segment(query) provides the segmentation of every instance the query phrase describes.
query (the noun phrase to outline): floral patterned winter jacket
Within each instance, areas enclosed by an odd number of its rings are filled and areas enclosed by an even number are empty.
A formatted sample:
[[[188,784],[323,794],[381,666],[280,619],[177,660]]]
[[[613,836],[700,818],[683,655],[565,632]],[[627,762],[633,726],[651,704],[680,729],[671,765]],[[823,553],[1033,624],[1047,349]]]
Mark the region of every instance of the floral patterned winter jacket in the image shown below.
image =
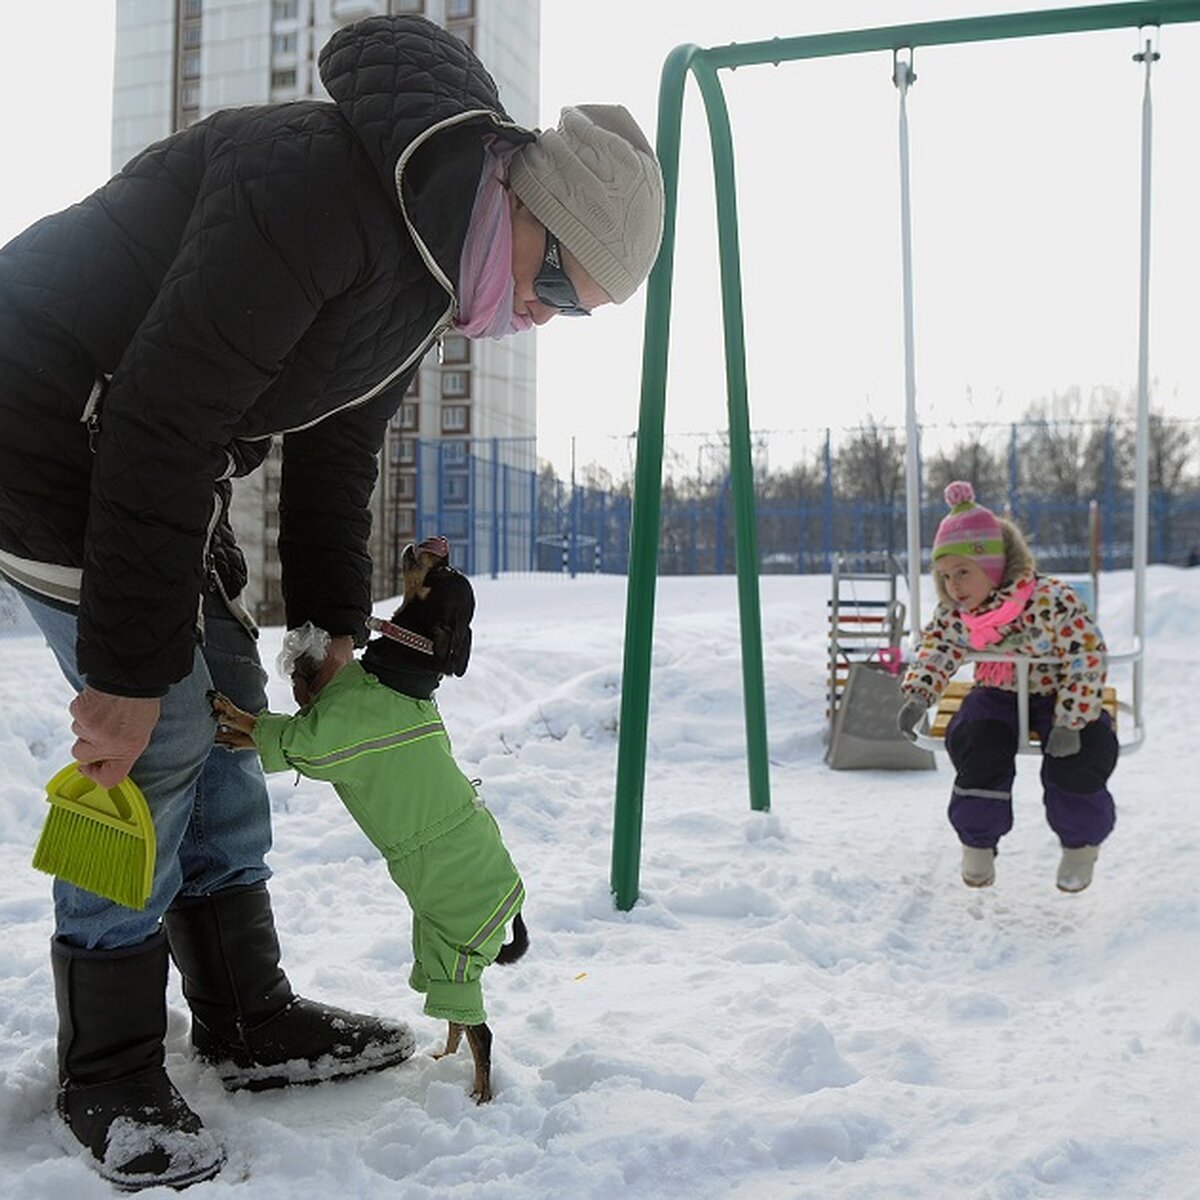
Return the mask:
[[[1035,586],[1018,618],[1000,629],[1001,641],[987,648],[987,654],[1007,653],[1035,659],[1052,658],[1054,663],[1038,662],[1029,668],[1029,693],[1056,696],[1054,724],[1078,730],[1099,717],[1102,691],[1106,676],[1106,648],[1103,637],[1083,602],[1068,585],[1052,577],[1036,575]],[[941,602],[923,631],[922,642],[900,686],[905,696],[919,697],[934,706],[950,680],[972,652],[967,628],[957,610]],[[1013,597],[1016,583],[1009,583],[994,591],[984,610],[994,609]],[[1017,691],[1015,672],[1009,672],[1008,682],[987,681],[987,685]]]

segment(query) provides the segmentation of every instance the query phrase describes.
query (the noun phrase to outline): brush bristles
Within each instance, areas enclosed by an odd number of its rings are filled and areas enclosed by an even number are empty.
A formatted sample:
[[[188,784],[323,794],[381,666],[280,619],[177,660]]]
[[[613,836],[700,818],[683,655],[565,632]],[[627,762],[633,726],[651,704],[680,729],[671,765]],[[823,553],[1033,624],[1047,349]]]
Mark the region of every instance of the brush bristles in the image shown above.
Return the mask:
[[[147,898],[144,880],[147,850],[146,842],[137,836],[63,809],[53,808],[46,821],[33,858],[33,866],[83,889],[105,897],[130,908],[144,909]]]

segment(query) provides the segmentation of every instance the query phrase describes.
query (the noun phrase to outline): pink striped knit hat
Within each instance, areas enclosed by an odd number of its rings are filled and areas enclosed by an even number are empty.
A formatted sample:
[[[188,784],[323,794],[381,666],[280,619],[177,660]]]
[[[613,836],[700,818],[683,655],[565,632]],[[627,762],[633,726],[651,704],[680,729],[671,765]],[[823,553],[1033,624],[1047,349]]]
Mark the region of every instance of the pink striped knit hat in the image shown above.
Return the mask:
[[[1002,581],[1006,562],[1006,554],[1001,524],[995,514],[985,507],[976,503],[972,485],[965,481],[956,481],[947,485],[944,491],[945,502],[950,506],[950,513],[940,523],[934,539],[932,557],[933,562],[944,556],[955,555],[972,559],[983,569],[994,585],[999,586]]]

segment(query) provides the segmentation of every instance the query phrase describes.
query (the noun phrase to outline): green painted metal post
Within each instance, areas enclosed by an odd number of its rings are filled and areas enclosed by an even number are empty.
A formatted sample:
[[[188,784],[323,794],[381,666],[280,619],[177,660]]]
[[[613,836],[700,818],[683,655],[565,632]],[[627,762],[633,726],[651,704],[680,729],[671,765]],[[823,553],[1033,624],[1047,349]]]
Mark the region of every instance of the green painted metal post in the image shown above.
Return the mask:
[[[659,256],[648,280],[628,578],[611,880],[615,903],[621,911],[629,911],[637,901],[641,841],[654,609],[657,578],[658,527],[660,516],[666,385],[683,90],[689,62],[697,47],[681,45],[666,58],[661,79],[656,147],[665,184],[664,230]]]
[[[732,137],[726,104],[716,74],[701,57],[691,63],[708,114],[715,174],[730,442],[731,481],[735,522],[735,557],[738,589],[744,708],[751,808],[756,811],[769,811],[770,793],[759,584],[759,555],[745,355],[744,320]]]
[[[665,399],[683,89],[689,68],[696,73],[709,120],[716,184],[722,290],[743,680],[743,702],[747,730],[751,807],[762,812],[770,808],[758,574],[757,529],[745,365],[744,332],[732,144],[727,108],[714,72],[696,60],[696,47],[684,46],[671,53],[664,67],[660,95],[657,149],[663,171],[666,196],[663,243],[648,285],[627,605],[611,884],[617,908],[627,911],[636,902],[638,889],[661,492]]]

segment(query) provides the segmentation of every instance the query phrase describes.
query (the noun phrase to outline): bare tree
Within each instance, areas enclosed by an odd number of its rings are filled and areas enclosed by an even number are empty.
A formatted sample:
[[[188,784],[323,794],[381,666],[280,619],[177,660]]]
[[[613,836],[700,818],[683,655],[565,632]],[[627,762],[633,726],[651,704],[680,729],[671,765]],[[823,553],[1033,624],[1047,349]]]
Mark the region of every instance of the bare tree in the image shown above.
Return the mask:
[[[877,424],[870,416],[852,437],[839,448],[834,464],[834,475],[840,492],[845,496],[864,499],[883,504],[893,503],[903,491],[905,475],[904,445],[894,428]]]
[[[903,522],[903,504],[899,503],[905,488],[905,447],[895,428],[878,425],[870,416],[859,428],[858,432],[839,448],[834,464],[834,477],[841,496],[858,501],[864,506],[870,540],[893,555],[899,542],[899,530]]]
[[[1193,463],[1193,432],[1184,421],[1165,417],[1161,412],[1150,411],[1147,429],[1149,491],[1173,496],[1184,484],[1189,466]],[[1128,470],[1128,486],[1132,489],[1135,466],[1136,428],[1132,423],[1125,423],[1118,439],[1119,450]]]
[[[995,453],[983,439],[980,432],[973,432],[954,445],[950,450],[933,454],[924,463],[925,486],[928,498],[935,502],[940,501],[946,486],[955,480],[966,480],[972,483],[976,494],[983,502],[998,506],[1007,495],[1008,483],[1006,466],[1003,456]]]

